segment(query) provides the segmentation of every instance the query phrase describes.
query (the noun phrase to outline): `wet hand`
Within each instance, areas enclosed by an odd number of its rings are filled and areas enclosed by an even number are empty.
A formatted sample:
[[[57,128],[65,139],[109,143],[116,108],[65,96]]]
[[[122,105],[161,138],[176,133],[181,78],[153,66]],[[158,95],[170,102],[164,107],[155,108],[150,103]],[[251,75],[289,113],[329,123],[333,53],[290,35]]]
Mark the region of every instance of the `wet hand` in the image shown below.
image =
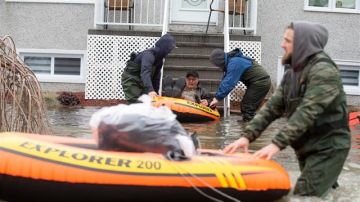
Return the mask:
[[[154,91],[149,92],[148,94],[152,99],[158,96],[158,94]]]
[[[241,148],[246,153],[248,153],[249,140],[248,139],[244,137],[240,137],[240,138],[226,147],[224,148],[223,152],[226,153],[234,153],[237,149]]]
[[[258,158],[262,158],[267,160],[271,159],[273,155],[277,154],[280,150],[280,148],[274,144],[272,144],[274,143],[270,144],[264,147],[253,154],[254,156]]]
[[[218,102],[219,101],[215,98],[214,97],[209,106],[212,108],[215,108]]]
[[[204,100],[201,100],[200,104],[204,106],[208,106],[208,101],[206,99],[202,99]]]

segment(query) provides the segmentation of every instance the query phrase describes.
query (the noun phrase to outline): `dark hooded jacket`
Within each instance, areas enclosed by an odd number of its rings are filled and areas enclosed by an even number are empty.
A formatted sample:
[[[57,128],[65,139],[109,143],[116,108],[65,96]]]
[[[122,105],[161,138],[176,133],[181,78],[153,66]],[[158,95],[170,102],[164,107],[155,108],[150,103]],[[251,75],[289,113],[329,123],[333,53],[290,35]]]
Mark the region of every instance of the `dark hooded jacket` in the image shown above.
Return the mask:
[[[141,79],[148,93],[152,91],[158,92],[160,83],[161,69],[163,65],[163,60],[176,46],[175,38],[168,34],[164,34],[155,44],[155,47],[148,49],[144,51],[140,52],[134,60],[134,62],[141,66]]]

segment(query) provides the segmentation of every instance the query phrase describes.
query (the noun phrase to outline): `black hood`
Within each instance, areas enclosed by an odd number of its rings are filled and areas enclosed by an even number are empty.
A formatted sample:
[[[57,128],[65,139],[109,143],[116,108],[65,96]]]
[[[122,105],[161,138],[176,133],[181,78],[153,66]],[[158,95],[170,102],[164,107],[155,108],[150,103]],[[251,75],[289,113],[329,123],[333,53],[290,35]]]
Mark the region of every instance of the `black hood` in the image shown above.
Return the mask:
[[[165,34],[155,43],[155,47],[154,49],[158,57],[162,58],[168,55],[176,46],[176,42],[174,38],[174,37],[169,34]]]
[[[317,53],[322,52],[328,40],[328,33],[327,29],[323,26],[319,24],[309,22],[299,21],[297,22],[293,22],[294,34],[294,44],[291,64],[294,69],[294,71],[298,71],[302,69],[309,56]]]

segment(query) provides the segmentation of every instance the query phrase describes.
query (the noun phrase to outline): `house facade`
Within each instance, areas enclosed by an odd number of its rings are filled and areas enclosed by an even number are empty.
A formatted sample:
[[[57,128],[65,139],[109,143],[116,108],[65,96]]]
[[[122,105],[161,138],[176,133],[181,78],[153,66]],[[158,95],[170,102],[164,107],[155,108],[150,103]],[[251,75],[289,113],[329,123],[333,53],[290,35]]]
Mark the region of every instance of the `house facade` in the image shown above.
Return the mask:
[[[222,0],[142,0],[126,1],[82,0],[0,0],[0,36],[9,35],[14,39],[18,53],[29,66],[33,69],[41,83],[44,90],[55,91],[88,91],[89,98],[96,98],[95,95],[102,95],[102,99],[119,98],[123,97],[121,93],[110,94],[114,92],[121,92],[119,85],[119,78],[121,74],[121,66],[127,57],[115,59],[122,51],[121,47],[126,51],[134,50],[138,51],[151,46],[164,31],[185,36],[196,36],[212,47],[217,47],[221,43],[223,48],[244,47],[244,52],[260,61],[270,74],[274,85],[278,84],[283,73],[280,62],[283,51],[280,46],[284,29],[291,21],[300,20],[314,21],[322,24],[328,29],[330,34],[328,44],[325,50],[339,65],[348,99],[348,104],[360,106],[360,4],[359,0],[271,0],[243,0],[241,4],[241,12],[231,11],[230,3],[226,6]],[[214,10],[209,18],[209,11],[210,3],[213,9],[223,9],[227,6],[228,15]],[[205,38],[219,36],[222,40],[216,40]],[[205,58],[208,52],[198,56]],[[224,22],[229,22],[225,30]],[[110,81],[107,77],[114,77]]]

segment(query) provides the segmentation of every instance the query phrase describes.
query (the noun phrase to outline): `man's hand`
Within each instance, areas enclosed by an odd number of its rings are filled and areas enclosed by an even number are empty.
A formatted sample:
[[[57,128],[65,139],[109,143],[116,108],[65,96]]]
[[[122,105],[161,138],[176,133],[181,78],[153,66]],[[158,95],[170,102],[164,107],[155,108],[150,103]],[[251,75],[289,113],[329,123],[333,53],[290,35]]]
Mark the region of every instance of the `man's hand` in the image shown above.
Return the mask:
[[[276,154],[280,151],[280,148],[274,144],[272,143],[266,146],[254,153],[254,156],[258,158],[263,158],[267,160],[271,159],[272,156]]]
[[[154,91],[152,91],[147,94],[153,99],[159,95]]]
[[[244,137],[240,137],[240,138],[226,147],[224,148],[223,152],[226,153],[234,153],[237,149],[242,148],[245,153],[248,153],[249,140],[248,139]]]
[[[204,106],[208,106],[208,101],[206,99],[202,99],[200,103],[200,104]]]
[[[215,108],[218,102],[218,100],[214,97],[209,106],[212,108]]]

